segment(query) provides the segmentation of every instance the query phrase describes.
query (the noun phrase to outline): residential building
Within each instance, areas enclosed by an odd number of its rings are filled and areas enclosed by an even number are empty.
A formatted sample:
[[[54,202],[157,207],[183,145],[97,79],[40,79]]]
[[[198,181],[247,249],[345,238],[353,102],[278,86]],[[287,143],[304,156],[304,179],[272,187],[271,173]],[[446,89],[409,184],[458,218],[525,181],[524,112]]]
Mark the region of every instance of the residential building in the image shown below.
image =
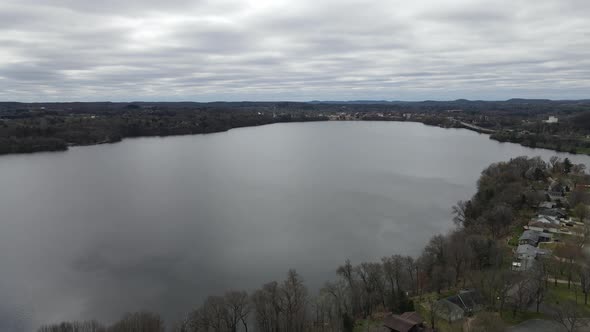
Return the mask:
[[[391,314],[385,317],[383,324],[379,329],[372,331],[377,332],[432,332],[432,329],[424,326],[424,321],[422,317],[416,312],[406,312],[400,315]]]
[[[555,224],[542,222],[537,222],[536,220],[532,220],[534,221],[529,222],[528,226],[525,226],[526,229],[540,232],[546,235],[550,235],[550,233],[558,233],[559,231],[559,225]]]
[[[475,290],[461,290],[458,294],[441,300],[437,302],[437,315],[446,320],[452,322],[463,318],[481,310],[484,309],[483,298],[479,292]]]
[[[535,246],[535,247],[541,242],[547,242],[551,241],[552,237],[552,235],[551,234],[529,229],[523,232],[519,239],[519,245],[528,245]]]
[[[558,118],[554,116],[549,116],[547,120],[543,120],[543,122],[549,124],[553,124],[558,123]]]
[[[516,271],[524,271],[528,270],[534,266],[535,262],[538,258],[549,254],[550,252],[548,250],[540,249],[534,246],[527,244],[522,244],[517,247],[515,254],[515,259],[512,264],[512,269]]]

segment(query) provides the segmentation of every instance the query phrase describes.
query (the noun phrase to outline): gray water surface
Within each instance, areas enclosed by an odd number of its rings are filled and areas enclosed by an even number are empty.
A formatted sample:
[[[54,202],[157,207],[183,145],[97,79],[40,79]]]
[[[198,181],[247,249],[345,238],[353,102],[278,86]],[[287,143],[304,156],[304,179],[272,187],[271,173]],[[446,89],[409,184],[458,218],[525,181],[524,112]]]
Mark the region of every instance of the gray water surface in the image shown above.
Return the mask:
[[[209,135],[130,139],[117,144],[74,148],[64,153],[0,156],[0,330],[31,330],[41,323],[94,318],[110,323],[125,312],[146,309],[162,313],[169,320],[180,317],[210,294],[219,294],[228,289],[250,290],[272,280],[282,280],[288,269],[293,267],[305,278],[307,286],[315,290],[326,280],[335,279],[335,268],[348,257],[355,263],[397,253],[417,255],[431,236],[451,229],[451,205],[474,194],[478,174],[491,163],[522,155],[549,157],[555,152],[488,140],[488,136],[461,129],[443,129],[415,123],[377,122],[324,122],[281,124],[238,129]],[[588,156],[568,156],[576,162],[590,163]]]

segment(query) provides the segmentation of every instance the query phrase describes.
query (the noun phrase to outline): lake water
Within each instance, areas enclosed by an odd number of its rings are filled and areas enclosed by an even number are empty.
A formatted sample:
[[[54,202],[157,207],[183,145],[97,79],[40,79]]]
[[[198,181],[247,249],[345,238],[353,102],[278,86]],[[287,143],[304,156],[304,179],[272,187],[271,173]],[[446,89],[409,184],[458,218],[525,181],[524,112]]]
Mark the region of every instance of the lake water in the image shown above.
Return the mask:
[[[335,279],[335,268],[348,257],[355,263],[397,253],[417,255],[431,236],[451,229],[451,205],[474,194],[478,174],[491,163],[522,155],[550,157],[554,152],[489,140],[488,136],[461,129],[443,129],[415,123],[383,122],[320,122],[283,124],[238,129],[209,135],[130,139],[117,144],[72,148],[69,152],[0,156],[0,331],[30,331],[41,323],[94,318],[109,323],[125,312],[145,309],[162,313],[168,320],[182,316],[208,294],[219,294],[228,288],[250,290],[272,280],[282,280],[289,268],[294,268],[305,278],[308,288],[317,289],[325,280]],[[588,156],[569,156],[573,161],[590,164]]]

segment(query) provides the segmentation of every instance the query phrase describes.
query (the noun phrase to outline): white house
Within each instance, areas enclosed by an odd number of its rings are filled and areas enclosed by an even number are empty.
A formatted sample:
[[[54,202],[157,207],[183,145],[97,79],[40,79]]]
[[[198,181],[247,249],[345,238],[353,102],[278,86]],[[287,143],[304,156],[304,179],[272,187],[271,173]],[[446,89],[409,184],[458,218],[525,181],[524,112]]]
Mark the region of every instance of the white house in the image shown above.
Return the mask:
[[[551,124],[558,123],[558,118],[554,116],[549,116],[549,118],[548,119],[543,121],[545,123]]]

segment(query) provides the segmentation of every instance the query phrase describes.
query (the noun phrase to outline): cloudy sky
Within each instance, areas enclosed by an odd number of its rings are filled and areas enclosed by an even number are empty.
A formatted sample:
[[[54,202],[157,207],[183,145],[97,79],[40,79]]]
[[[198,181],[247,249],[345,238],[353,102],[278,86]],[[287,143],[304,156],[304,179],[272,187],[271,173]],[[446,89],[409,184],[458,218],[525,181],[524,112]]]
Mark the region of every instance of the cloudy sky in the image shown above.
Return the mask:
[[[440,99],[504,99],[516,97],[564,99],[590,98],[590,0],[576,0],[252,0],[1,0],[0,8],[0,100],[32,101],[155,100],[334,100],[371,99],[407,100]]]

